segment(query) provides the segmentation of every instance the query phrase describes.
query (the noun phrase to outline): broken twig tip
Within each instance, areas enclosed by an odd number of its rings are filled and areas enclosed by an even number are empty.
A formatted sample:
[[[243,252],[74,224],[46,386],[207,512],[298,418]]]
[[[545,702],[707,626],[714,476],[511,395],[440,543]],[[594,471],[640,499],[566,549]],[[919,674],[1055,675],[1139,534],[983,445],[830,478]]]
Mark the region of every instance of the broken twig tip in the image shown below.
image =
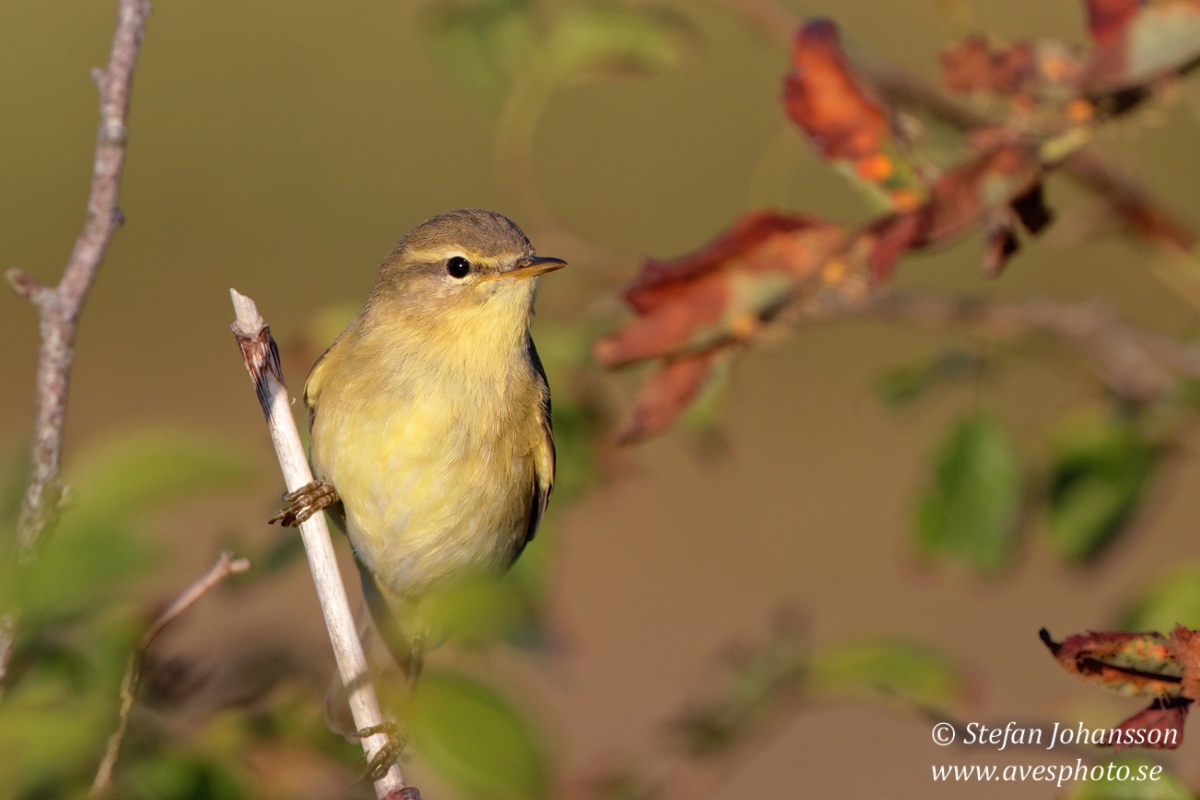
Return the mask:
[[[40,305],[44,294],[47,290],[38,280],[24,270],[17,268],[11,268],[4,273],[5,279],[17,294],[35,304]]]
[[[251,298],[241,294],[235,289],[231,288],[230,293],[236,316],[235,329],[240,333],[246,335],[254,335],[266,325],[259,313],[255,303]]]

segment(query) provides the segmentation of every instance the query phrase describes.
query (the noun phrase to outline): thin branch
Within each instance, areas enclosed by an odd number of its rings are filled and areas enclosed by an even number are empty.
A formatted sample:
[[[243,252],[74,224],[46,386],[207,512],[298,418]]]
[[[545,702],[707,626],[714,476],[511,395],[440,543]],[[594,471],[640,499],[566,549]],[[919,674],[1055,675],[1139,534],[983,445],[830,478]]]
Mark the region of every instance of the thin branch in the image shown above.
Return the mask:
[[[1119,397],[1143,403],[1157,398],[1175,386],[1177,377],[1200,378],[1200,351],[1169,337],[1144,330],[1121,320],[1110,307],[1098,302],[1063,303],[1045,299],[997,300],[966,296],[947,296],[886,290],[864,300],[835,301],[814,307],[800,307],[786,312],[784,319],[794,325],[843,317],[868,318],[907,322],[930,328],[965,327],[975,332],[1000,336],[1014,336],[1037,333],[1056,336],[1082,353],[1095,367],[1099,379]]]
[[[230,575],[248,571],[251,563],[246,559],[234,559],[231,552],[223,551],[212,568],[177,597],[175,601],[156,618],[143,634],[130,656],[120,689],[121,702],[118,727],[109,737],[104,755],[98,769],[88,796],[92,798],[103,797],[111,788],[113,772],[127,731],[146,655],[150,646],[162,631],[173,621],[204,595]]]
[[[1062,161],[1060,169],[1079,184],[1105,199],[1117,215],[1133,230],[1151,240],[1190,253],[1200,241],[1200,233],[1194,223],[1187,221],[1170,209],[1147,188],[1109,163],[1093,145],[1077,149]],[[932,84],[909,72],[860,54],[854,60],[856,68],[888,104],[918,108],[952,127],[966,131],[995,122],[958,102]]]
[[[1061,165],[1062,170],[1079,184],[1104,198],[1116,214],[1133,230],[1149,239],[1189,253],[1200,243],[1200,229],[1174,212],[1137,181],[1112,165],[1092,146],[1085,146],[1065,158]],[[995,121],[951,97],[934,84],[914,74],[859,50],[851,54],[854,67],[887,104],[920,109],[949,126],[965,131],[991,124]],[[712,4],[746,20],[768,41],[788,48],[802,17],[774,0],[707,0]]]
[[[356,728],[361,731],[382,729],[383,721],[365,657],[338,568],[325,517],[315,513],[299,526],[342,681],[349,694],[349,702]],[[232,326],[266,418],[288,491],[293,491],[311,482],[313,478],[292,413],[280,366],[277,346],[252,300],[231,289],[237,320]],[[419,800],[420,796],[415,788],[405,786],[398,766],[393,763],[386,774],[374,783],[379,798]],[[360,739],[369,764],[390,743],[386,733],[375,733]]]
[[[32,557],[39,540],[55,526],[63,491],[60,476],[64,424],[78,318],[111,238],[122,220],[117,201],[126,150],[127,130],[126,125],[134,70],[150,7],[146,0],[121,0],[108,68],[93,73],[100,90],[100,117],[86,220],[58,286],[49,290],[21,270],[9,270],[5,277],[17,292],[39,308],[41,344],[36,382],[34,437],[31,449],[31,471],[21,505],[17,529],[17,559],[24,561]],[[0,621],[0,692],[15,643],[16,613],[10,610]]]

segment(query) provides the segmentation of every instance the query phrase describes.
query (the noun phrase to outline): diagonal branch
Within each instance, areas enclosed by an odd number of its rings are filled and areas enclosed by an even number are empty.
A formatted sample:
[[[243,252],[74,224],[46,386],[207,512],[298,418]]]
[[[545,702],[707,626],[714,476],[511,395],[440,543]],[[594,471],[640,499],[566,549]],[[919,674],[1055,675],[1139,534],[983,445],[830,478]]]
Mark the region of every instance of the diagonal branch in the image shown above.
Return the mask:
[[[343,685],[348,689],[350,709],[359,732],[378,731],[360,738],[368,763],[374,764],[376,759],[390,744],[382,718],[362,647],[337,565],[325,515],[316,513],[299,525],[301,534]],[[311,482],[313,478],[292,413],[279,362],[278,349],[253,300],[230,289],[237,318],[232,327],[263,410],[288,490],[295,490]],[[387,773],[374,782],[377,796],[386,800],[420,800],[420,793],[413,787],[406,787],[398,766],[392,762]]]
[[[1200,229],[1192,222],[1178,215],[1137,181],[1113,166],[1094,147],[1085,146],[1068,156],[1062,163],[1062,170],[1079,184],[1106,200],[1118,216],[1134,231],[1153,241],[1190,253],[1200,242]],[[888,104],[920,109],[949,126],[965,131],[987,126],[995,121],[950,97],[937,86],[921,77],[862,52],[852,54],[855,68]],[[802,17],[776,0],[707,0],[712,4],[744,19],[766,39],[787,48]]]
[[[1121,319],[1110,307],[1098,302],[1063,303],[1045,299],[1005,300],[896,291],[884,291],[862,300],[850,300],[788,310],[783,318],[794,324],[832,320],[840,317],[869,318],[908,323],[935,329],[959,327],[983,334],[1008,337],[1039,333],[1056,337],[1080,352],[1094,367],[1101,382],[1115,394],[1130,401],[1144,402],[1156,399],[1175,386],[1178,378],[1200,379],[1200,351],[1167,336],[1141,329]]]
[[[1117,216],[1133,230],[1151,240],[1188,253],[1200,242],[1200,233],[1195,224],[1181,217],[1137,181],[1110,164],[1094,146],[1083,146],[1062,160],[1061,169],[1076,182],[1108,202]],[[950,126],[966,131],[988,125],[993,121],[951,98],[934,85],[911,73],[864,56],[855,59],[855,66],[887,103],[920,109]]]
[[[63,491],[60,480],[63,433],[78,318],[111,239],[122,219],[117,200],[126,151],[126,125],[134,70],[150,8],[147,0],[121,0],[108,67],[92,73],[100,91],[100,117],[86,221],[58,285],[51,290],[20,269],[9,269],[4,276],[14,289],[39,309],[41,344],[36,382],[34,438],[31,449],[31,470],[22,502],[17,529],[17,559],[31,559],[39,540],[55,526]],[[17,622],[14,610],[0,618],[0,691],[12,653]]]
[[[88,795],[89,798],[103,797],[110,790],[113,772],[128,728],[147,651],[159,634],[172,622],[205,594],[230,575],[244,572],[250,568],[250,562],[246,559],[234,559],[230,551],[223,551],[218,560],[210,570],[178,596],[175,601],[156,618],[143,634],[130,656],[120,689],[121,704],[118,727],[109,737],[105,752]]]

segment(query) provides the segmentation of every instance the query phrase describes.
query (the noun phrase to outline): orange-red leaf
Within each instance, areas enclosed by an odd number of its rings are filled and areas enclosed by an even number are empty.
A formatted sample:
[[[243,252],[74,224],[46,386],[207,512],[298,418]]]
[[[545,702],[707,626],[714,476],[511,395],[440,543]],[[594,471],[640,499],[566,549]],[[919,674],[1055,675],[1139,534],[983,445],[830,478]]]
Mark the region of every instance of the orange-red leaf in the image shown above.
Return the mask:
[[[649,260],[625,294],[638,316],[618,332],[598,342],[593,350],[598,360],[613,367],[642,359],[696,352],[722,343],[746,338],[763,321],[770,318],[793,294],[796,283],[815,273],[829,255],[844,242],[841,230],[808,215],[787,215],[763,210],[743,216],[731,229],[703,249],[673,260]]]
[[[1101,48],[1111,46],[1122,38],[1129,23],[1139,12],[1145,4],[1142,0],[1086,0],[1089,32],[1094,42]]]
[[[1043,170],[1036,147],[1031,143],[1016,140],[996,144],[966,163],[946,172],[932,186],[928,200],[910,212],[893,214],[877,219],[860,233],[860,237],[871,245],[870,270],[875,279],[886,279],[902,252],[945,242],[959,235],[989,214],[989,246],[984,265],[990,273],[997,271],[1014,248],[1011,226],[1000,225],[1012,211],[1032,231],[1040,230],[1048,221],[1049,215],[1041,201],[1040,185]]]
[[[1118,737],[1112,737],[1114,752],[1134,746],[1150,749],[1176,749],[1183,742],[1183,727],[1192,701],[1185,698],[1173,698],[1162,700],[1155,700],[1150,706],[1115,727],[1123,733]]]
[[[652,376],[640,393],[633,408],[616,432],[616,438],[619,443],[626,444],[645,439],[663,430],[696,399],[714,373],[715,362],[725,348],[716,348],[705,351],[667,360],[662,369]]]
[[[1193,700],[1200,700],[1200,637],[1193,631],[1182,625],[1177,624],[1171,634],[1168,646],[1175,660],[1180,664],[1182,672],[1182,695]]]
[[[1125,695],[1164,698],[1179,696],[1181,691],[1181,667],[1172,654],[1166,638],[1155,632],[1140,633],[1096,632],[1072,636],[1061,643],[1054,642],[1044,628],[1040,633],[1041,638],[1061,665],[1070,672],[1091,683]]]
[[[1020,42],[1006,49],[992,50],[982,36],[972,36],[946,49],[940,56],[944,84],[951,90],[962,92],[985,92],[1009,95],[1029,90],[1037,78],[1037,66],[1035,62],[1033,45],[1029,42]]]
[[[796,35],[793,51],[793,69],[785,81],[784,103],[789,116],[813,141],[826,157],[836,159],[858,159],[879,151],[889,133],[888,115],[883,105],[871,97],[853,73],[839,43],[836,25],[827,20],[814,20],[802,26]]]

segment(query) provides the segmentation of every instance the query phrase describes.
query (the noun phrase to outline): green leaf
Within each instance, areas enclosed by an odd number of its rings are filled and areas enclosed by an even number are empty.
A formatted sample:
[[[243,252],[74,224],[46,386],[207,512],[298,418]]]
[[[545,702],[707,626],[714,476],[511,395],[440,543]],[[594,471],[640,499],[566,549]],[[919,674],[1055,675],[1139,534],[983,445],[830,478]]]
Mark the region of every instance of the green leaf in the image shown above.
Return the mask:
[[[123,665],[132,641],[128,628],[123,628],[120,636],[112,635],[96,644],[84,664],[37,663],[8,676],[4,701],[0,706],[0,769],[6,797],[43,796],[62,796],[66,794],[64,781],[79,781],[92,771],[105,739],[117,723],[118,681],[112,668],[113,654],[120,648]]]
[[[545,50],[550,70],[560,82],[573,82],[622,75],[655,73],[681,66],[694,52],[699,39],[695,29],[687,19],[671,11],[601,1],[567,7],[556,18]]]
[[[424,18],[424,29],[434,61],[446,76],[488,110],[495,111],[501,106],[515,75],[525,69],[535,49],[536,34],[532,3],[528,0],[486,0],[482,2],[435,4]]]
[[[1049,534],[1051,545],[1062,558],[1083,562],[1098,555],[1126,525],[1135,513],[1153,479],[1162,447],[1142,434],[1132,422],[1110,415],[1087,415],[1070,421],[1058,431],[1053,442],[1048,491]]]
[[[1135,756],[1116,758],[1106,764],[1089,766],[1089,779],[1076,782],[1067,796],[1068,800],[1194,800],[1194,796],[1179,778],[1168,772],[1159,764]],[[1098,780],[1091,779],[1090,774],[1091,769],[1097,770]],[[1148,778],[1152,770],[1157,770],[1155,779]]]
[[[514,634],[520,628],[537,627],[530,606],[519,585],[505,576],[477,575],[453,583],[423,600],[421,614],[429,618],[432,629],[441,633],[457,643],[469,646],[481,646]]]
[[[214,437],[194,432],[167,429],[129,432],[88,450],[70,469],[67,482],[75,505],[64,514],[59,529],[90,526],[100,521],[107,523],[128,521],[172,503],[244,485],[251,477],[247,457],[229,442],[214,441]]]
[[[881,693],[923,706],[942,708],[960,702],[965,692],[965,678],[956,664],[943,654],[926,645],[910,641],[878,638],[866,638],[839,643],[819,649],[814,653],[810,663],[807,684],[808,693],[813,696],[837,697],[858,696]]]
[[[127,434],[86,451],[71,468],[68,483],[71,500],[54,532],[43,544],[36,559],[23,569],[0,563],[0,606],[20,605],[25,623],[35,628],[107,607],[129,579],[151,563],[146,542],[134,535],[135,525],[142,517],[170,503],[245,484],[250,476],[245,459],[228,445],[197,434],[174,431],[143,431]]]
[[[1013,445],[1001,424],[989,415],[977,411],[961,419],[938,453],[933,485],[920,505],[917,520],[917,544],[919,552],[925,557],[960,561],[980,571],[994,572],[1006,566],[1013,555],[1022,496],[1021,469]]]
[[[10,564],[0,568],[0,604],[20,607],[23,626],[33,631],[86,617],[112,605],[114,601],[128,596],[125,586],[152,562],[147,547],[133,535],[129,528],[106,519],[97,519],[91,526],[63,525],[41,547],[37,558],[24,567]]]
[[[1200,563],[1190,563],[1177,566],[1151,580],[1141,594],[1119,617],[1114,626],[1117,630],[1148,631],[1154,630],[1168,632],[1178,623],[1192,629],[1200,629]]]
[[[202,756],[184,753],[166,753],[158,757],[142,760],[126,768],[121,781],[129,786],[128,797],[149,800],[239,800],[249,796],[238,777],[227,766]]]
[[[409,707],[406,721],[419,757],[465,794],[486,800],[514,800],[546,797],[549,792],[548,764],[541,741],[521,714],[491,688],[473,678],[449,671],[427,670]]]

